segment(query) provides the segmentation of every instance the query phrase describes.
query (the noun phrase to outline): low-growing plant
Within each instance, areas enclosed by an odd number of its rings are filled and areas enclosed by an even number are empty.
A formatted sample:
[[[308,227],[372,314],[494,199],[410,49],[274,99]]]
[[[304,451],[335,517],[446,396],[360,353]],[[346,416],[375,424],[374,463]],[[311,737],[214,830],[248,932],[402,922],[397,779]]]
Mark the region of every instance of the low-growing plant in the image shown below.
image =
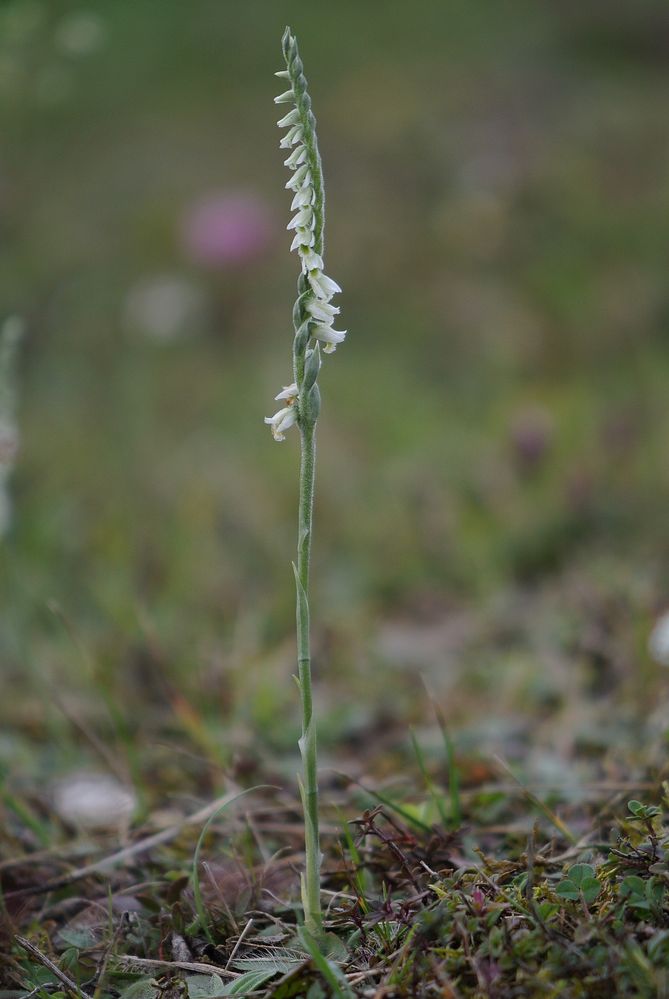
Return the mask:
[[[287,130],[279,146],[290,151],[285,164],[292,172],[286,187],[294,193],[291,208],[295,214],[286,228],[295,232],[290,250],[297,250],[300,262],[297,299],[293,309],[293,380],[275,396],[283,405],[273,416],[266,418],[276,441],[283,441],[286,430],[296,424],[301,438],[297,559],[293,566],[297,593],[296,613],[298,674],[296,678],[302,705],[302,733],[299,744],[304,766],[300,785],[304,814],[305,838],[305,870],[302,876],[302,898],[306,931],[317,936],[322,930],[320,895],[320,853],[316,725],[313,714],[310,643],[309,596],[309,570],[312,536],[316,449],[316,426],[320,410],[320,393],[317,381],[322,361],[321,352],[333,353],[345,337],[345,332],[333,329],[338,310],[331,298],[342,289],[324,273],[324,186],[316,132],[316,124],[295,36],[287,26],[282,41],[286,69],[276,74],[288,82],[288,89],[275,99],[275,104],[290,104],[290,110],[277,124]]]

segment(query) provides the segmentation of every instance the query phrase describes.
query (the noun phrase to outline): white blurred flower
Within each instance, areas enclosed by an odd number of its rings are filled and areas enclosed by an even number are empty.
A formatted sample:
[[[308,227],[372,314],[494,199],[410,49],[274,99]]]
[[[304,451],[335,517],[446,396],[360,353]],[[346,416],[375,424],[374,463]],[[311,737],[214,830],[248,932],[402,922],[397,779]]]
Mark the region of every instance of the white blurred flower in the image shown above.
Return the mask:
[[[98,50],[104,42],[106,31],[104,23],[98,15],[92,11],[80,10],[71,13],[63,18],[56,28],[55,37],[56,44],[68,55],[77,56],[86,56]]]
[[[201,324],[205,310],[205,300],[201,289],[190,281],[178,275],[164,274],[141,281],[127,295],[124,312],[125,325],[132,330],[139,332],[157,341],[173,341],[190,333]]]
[[[669,666],[669,610],[659,617],[654,626],[649,637],[648,644],[649,655],[660,665]]]
[[[128,826],[137,804],[136,795],[110,775],[93,772],[81,772],[72,774],[57,781],[53,789],[53,806],[60,819],[67,824],[85,831],[120,831]]]

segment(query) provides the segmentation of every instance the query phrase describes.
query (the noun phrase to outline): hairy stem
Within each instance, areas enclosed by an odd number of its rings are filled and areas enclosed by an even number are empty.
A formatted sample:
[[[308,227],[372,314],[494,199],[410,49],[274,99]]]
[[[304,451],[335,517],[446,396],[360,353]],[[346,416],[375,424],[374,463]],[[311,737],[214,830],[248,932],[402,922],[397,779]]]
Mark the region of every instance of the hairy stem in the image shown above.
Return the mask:
[[[310,629],[308,604],[310,555],[311,547],[316,447],[315,426],[302,426],[299,501],[299,523],[297,565],[297,636],[298,674],[303,716],[300,746],[303,764],[302,793],[305,823],[305,843],[306,867],[303,879],[303,900],[306,929],[315,935],[323,928],[320,903],[320,869],[321,859],[319,830],[316,732],[313,715],[310,644]]]

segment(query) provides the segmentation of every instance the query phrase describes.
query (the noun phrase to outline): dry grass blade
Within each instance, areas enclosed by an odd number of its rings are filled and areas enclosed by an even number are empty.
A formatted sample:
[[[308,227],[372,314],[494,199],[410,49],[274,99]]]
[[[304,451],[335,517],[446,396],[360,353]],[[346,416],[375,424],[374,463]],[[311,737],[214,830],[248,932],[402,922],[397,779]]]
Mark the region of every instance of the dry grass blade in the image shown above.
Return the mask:
[[[59,982],[70,990],[83,999],[93,999],[85,992],[46,955],[27,939],[19,935],[15,937],[17,943],[28,953],[52,974],[56,977]]]
[[[131,955],[113,955],[114,963],[130,970],[134,968],[162,968],[168,970],[180,970],[211,975],[215,974],[233,979],[240,977],[238,973],[232,972],[222,967],[203,962],[171,961],[149,959]]]

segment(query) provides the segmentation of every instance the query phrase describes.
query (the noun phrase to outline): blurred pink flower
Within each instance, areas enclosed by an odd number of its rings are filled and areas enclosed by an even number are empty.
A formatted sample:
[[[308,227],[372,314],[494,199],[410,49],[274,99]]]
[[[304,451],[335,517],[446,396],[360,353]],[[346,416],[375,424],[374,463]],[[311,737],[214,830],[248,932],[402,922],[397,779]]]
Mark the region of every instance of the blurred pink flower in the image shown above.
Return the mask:
[[[193,261],[206,267],[223,269],[242,265],[255,261],[266,249],[271,239],[273,231],[270,214],[264,200],[251,193],[236,192],[232,193],[213,193],[192,205],[186,212],[182,222],[181,237],[184,248]]]

